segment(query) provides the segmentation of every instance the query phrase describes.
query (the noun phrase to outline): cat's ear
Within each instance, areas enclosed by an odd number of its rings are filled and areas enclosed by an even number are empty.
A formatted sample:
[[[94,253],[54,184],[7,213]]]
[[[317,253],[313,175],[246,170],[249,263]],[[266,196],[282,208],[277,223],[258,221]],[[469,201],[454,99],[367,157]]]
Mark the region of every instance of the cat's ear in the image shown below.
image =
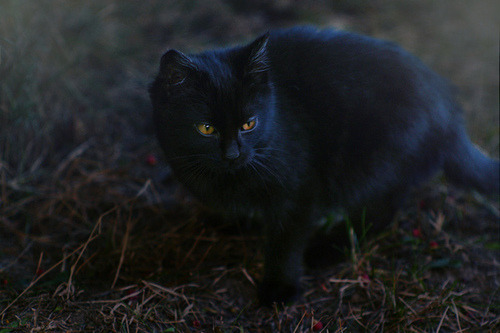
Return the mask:
[[[269,38],[269,33],[266,33],[253,42],[248,46],[250,51],[245,71],[245,75],[253,81],[257,83],[262,83],[267,81],[268,77],[269,68],[269,64],[267,52],[267,46]]]
[[[162,56],[160,64],[160,76],[169,86],[182,84],[192,71],[196,70],[196,66],[189,58],[189,57],[178,51],[174,50],[169,50]]]

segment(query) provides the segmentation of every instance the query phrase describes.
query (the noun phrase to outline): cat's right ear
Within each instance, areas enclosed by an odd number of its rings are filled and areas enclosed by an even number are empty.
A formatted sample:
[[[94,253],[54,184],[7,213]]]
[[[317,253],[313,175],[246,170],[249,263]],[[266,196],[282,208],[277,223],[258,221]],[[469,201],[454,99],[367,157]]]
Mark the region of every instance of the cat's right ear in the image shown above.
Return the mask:
[[[192,71],[196,70],[196,66],[189,58],[189,57],[178,51],[174,50],[168,50],[162,57],[160,63],[160,70],[159,75],[169,86],[178,85],[182,84],[186,79]]]
[[[267,46],[269,38],[269,33],[266,33],[250,44],[248,48],[250,52],[245,70],[245,75],[249,78],[254,82],[260,83],[267,82],[269,66],[269,63],[267,53]]]

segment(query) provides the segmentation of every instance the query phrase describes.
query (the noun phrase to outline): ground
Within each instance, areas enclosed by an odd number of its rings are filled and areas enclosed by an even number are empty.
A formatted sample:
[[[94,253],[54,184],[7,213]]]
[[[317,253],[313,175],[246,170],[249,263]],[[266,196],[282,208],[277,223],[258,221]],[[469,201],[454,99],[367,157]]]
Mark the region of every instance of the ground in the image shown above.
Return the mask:
[[[498,157],[499,142],[498,21],[499,4],[495,1],[372,0],[304,1],[171,0],[161,1],[6,0],[0,3],[0,223],[0,332],[356,332],[497,332],[500,326],[499,201],[455,187],[439,177],[415,192],[387,231],[371,239],[360,238],[346,253],[346,260],[330,267],[306,271],[303,281],[304,297],[291,306],[259,307],[255,289],[262,273],[262,235],[259,230],[243,230],[234,224],[215,223],[206,211],[173,182],[163,182],[169,172],[153,134],[147,86],[156,72],[160,55],[168,48],[178,48],[187,52],[247,41],[270,28],[302,24],[333,26],[392,40],[414,53],[457,86],[472,139],[492,156]]]

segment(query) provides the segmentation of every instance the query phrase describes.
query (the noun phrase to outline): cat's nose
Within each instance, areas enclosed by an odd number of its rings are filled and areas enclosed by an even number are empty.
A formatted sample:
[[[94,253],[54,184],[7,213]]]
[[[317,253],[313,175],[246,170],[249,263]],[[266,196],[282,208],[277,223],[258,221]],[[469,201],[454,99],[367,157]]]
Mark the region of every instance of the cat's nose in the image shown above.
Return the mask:
[[[240,155],[240,150],[237,142],[233,140],[226,146],[224,153],[224,158],[228,160],[233,160],[237,159]]]

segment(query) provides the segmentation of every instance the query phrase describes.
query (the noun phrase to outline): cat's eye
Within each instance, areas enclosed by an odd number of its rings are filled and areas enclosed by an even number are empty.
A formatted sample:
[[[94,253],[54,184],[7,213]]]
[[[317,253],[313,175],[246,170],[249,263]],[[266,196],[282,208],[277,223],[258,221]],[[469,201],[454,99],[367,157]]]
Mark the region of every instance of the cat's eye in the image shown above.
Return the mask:
[[[257,123],[257,119],[255,118],[251,118],[245,123],[241,126],[241,130],[244,131],[250,131],[250,130],[254,129]]]
[[[211,135],[215,134],[215,129],[212,125],[205,123],[201,123],[196,125],[196,128],[200,134],[208,136]]]

